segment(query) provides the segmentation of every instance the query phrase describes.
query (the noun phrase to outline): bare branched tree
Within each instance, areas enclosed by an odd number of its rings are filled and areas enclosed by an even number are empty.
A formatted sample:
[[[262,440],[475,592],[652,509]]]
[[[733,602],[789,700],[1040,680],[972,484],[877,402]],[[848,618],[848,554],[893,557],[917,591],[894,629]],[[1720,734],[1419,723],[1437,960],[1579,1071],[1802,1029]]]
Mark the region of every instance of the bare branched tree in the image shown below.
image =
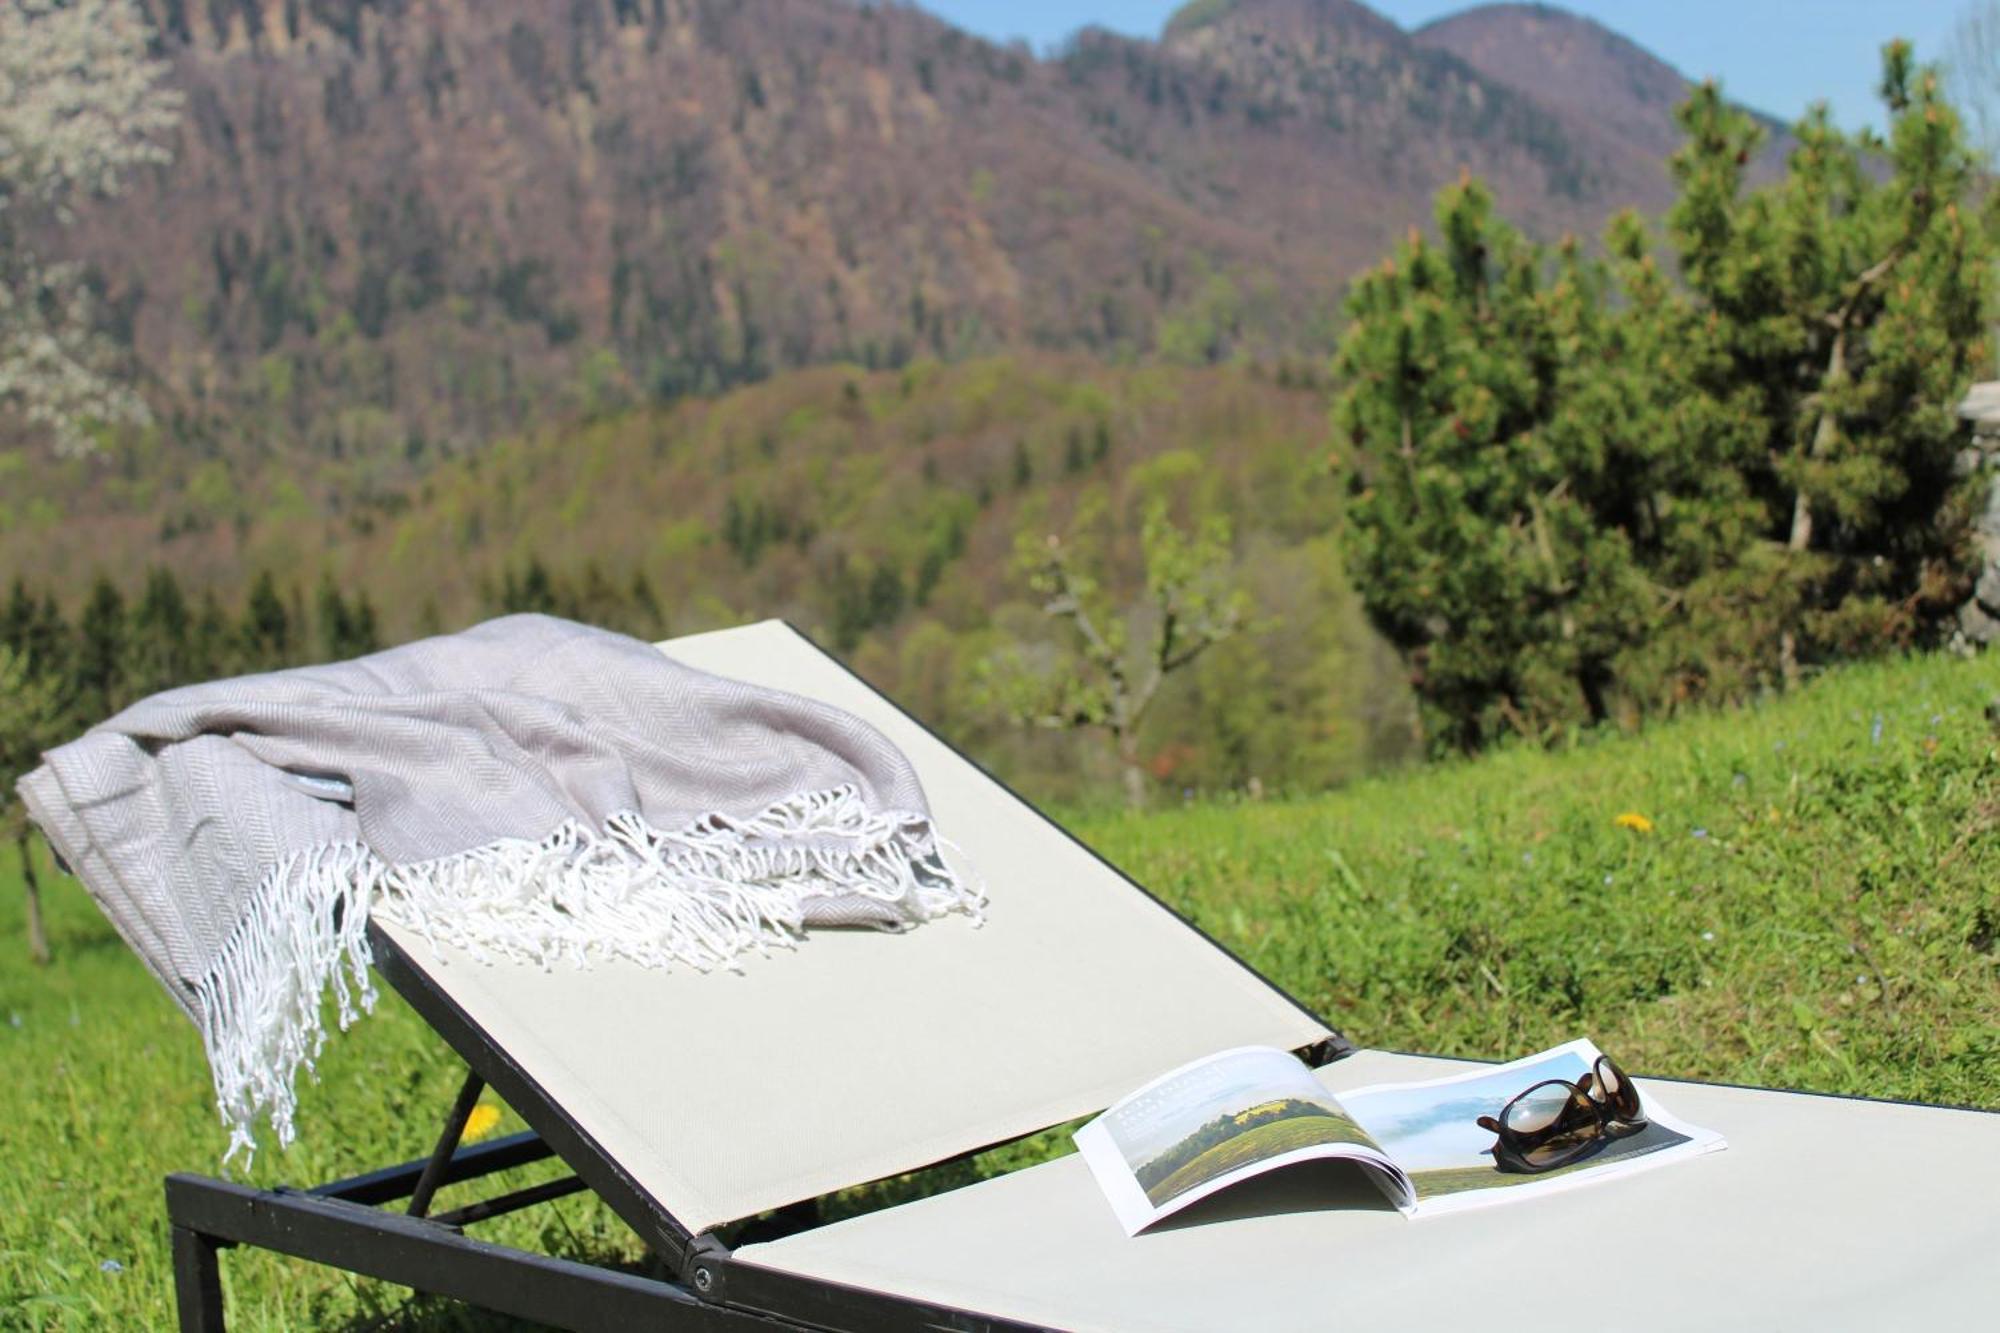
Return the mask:
[[[30,847],[30,825],[13,789],[16,781],[39,761],[40,752],[57,743],[65,714],[58,685],[47,674],[36,672],[25,655],[0,642],[0,834],[15,847],[26,890],[28,940],[31,959],[40,964],[49,960],[49,946],[41,912],[40,888]]]
[[[1010,709],[1022,723],[1058,730],[1101,729],[1115,750],[1127,802],[1136,809],[1146,802],[1146,780],[1140,757],[1140,732],[1165,680],[1243,628],[1248,598],[1233,585],[1228,521],[1217,515],[1186,533],[1171,520],[1163,502],[1148,508],[1141,535],[1146,581],[1145,599],[1124,610],[1115,606],[1073,545],[1054,533],[1039,541],[1024,533],[1015,564],[1042,601],[1043,613],[1068,627],[1070,656],[1053,674],[1015,677]]]
[[[2000,160],[2000,0],[1974,0],[1961,10],[1946,44],[1943,65],[1947,94],[1960,112],[1972,140],[1990,164]]]
[[[65,456],[89,452],[92,423],[145,420],[145,407],[136,393],[104,372],[112,351],[98,331],[82,264],[48,258],[38,250],[73,221],[75,204],[119,192],[134,168],[167,158],[160,140],[178,121],[181,95],[163,85],[168,67],[149,55],[151,30],[131,0],[8,0],[0,6],[0,423],[45,434]]]

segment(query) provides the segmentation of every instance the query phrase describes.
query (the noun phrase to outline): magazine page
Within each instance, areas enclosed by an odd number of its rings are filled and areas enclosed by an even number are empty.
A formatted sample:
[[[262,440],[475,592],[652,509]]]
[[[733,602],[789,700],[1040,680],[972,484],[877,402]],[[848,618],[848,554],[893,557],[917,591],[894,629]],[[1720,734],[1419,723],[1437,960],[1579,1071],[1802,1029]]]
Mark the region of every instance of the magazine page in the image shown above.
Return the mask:
[[[1128,1235],[1244,1179],[1297,1162],[1333,1158],[1357,1159],[1399,1207],[1410,1206],[1409,1186],[1394,1165],[1293,1054],[1267,1047],[1246,1047],[1221,1052],[1173,1070],[1118,1102],[1075,1134],[1074,1140]]]
[[[1726,1147],[1721,1135],[1677,1120],[1661,1105],[1652,1087],[1621,1079],[1616,1063],[1600,1064],[1601,1051],[1589,1040],[1578,1040],[1523,1059],[1433,1081],[1375,1086],[1340,1094],[1340,1105],[1402,1169],[1415,1192],[1415,1215],[1426,1216],[1507,1201],[1648,1169]],[[1509,1136],[1493,1128],[1512,1107]],[[1578,1095],[1597,1104],[1595,1111],[1575,1099]]]

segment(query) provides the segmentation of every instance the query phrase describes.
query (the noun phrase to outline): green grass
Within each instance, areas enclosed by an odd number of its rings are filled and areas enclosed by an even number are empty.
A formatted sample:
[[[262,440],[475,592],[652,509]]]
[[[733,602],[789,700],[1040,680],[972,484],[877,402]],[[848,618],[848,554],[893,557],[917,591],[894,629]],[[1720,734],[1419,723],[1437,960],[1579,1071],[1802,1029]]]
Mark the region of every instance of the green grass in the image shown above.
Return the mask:
[[[1488,1057],[1515,1056],[1586,1034],[1634,1071],[2000,1107],[2000,743],[1983,710],[2000,689],[2000,658],[1965,662],[1939,657],[1844,669],[1765,707],[1701,716],[1554,754],[1514,751],[1370,782],[1314,799],[1080,817],[1080,833],[1363,1045]],[[222,1146],[194,1033],[69,881],[49,884],[56,964],[41,970],[25,963],[19,888],[9,868],[0,885],[0,1326],[89,1328],[168,1326],[172,1292],[159,1180],[168,1170],[213,1169]],[[250,1179],[310,1183],[425,1152],[459,1077],[446,1050],[390,996],[375,1017],[332,1046],[300,1113],[306,1136],[289,1154],[262,1153]],[[231,1252],[223,1263],[235,1328],[494,1327],[445,1305],[264,1253]],[[602,1206],[579,1197],[482,1226],[486,1237],[599,1260],[637,1255]],[[956,1181],[1067,1147],[1054,1133],[945,1174]],[[922,1187],[907,1181],[839,1201],[842,1212]],[[1625,810],[1653,820],[1649,834],[1613,826]]]
[[[1113,860],[1364,1046],[1482,1057],[1518,1056],[1585,1034],[1633,1071],[1990,1107],[2000,1105],[2000,741],[1983,710],[2000,691],[2000,657],[1966,662],[1941,656],[1845,668],[1766,706],[1706,714],[1553,754],[1520,749],[1370,782],[1300,802],[1217,804],[1084,820],[1078,831]],[[1625,811],[1651,820],[1650,833],[1614,826]]]

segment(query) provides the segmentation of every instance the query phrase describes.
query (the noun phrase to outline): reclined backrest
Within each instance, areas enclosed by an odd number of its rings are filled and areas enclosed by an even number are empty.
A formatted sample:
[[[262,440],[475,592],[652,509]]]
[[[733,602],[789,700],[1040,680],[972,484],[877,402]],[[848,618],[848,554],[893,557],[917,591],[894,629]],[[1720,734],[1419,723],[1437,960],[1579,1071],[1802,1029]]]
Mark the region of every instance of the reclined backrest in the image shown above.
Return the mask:
[[[952,917],[903,934],[817,930],[796,949],[748,961],[740,973],[701,974],[605,963],[587,971],[477,962],[383,927],[413,967],[644,1194],[691,1232],[957,1155],[1094,1111],[1173,1065],[1237,1044],[1303,1048],[1333,1035],[1320,1021],[1186,924],[786,625],[770,622],[665,642],[663,651],[695,667],[811,696],[850,710],[882,729],[917,765],[940,830],[959,845],[985,881],[992,901],[983,927]]]

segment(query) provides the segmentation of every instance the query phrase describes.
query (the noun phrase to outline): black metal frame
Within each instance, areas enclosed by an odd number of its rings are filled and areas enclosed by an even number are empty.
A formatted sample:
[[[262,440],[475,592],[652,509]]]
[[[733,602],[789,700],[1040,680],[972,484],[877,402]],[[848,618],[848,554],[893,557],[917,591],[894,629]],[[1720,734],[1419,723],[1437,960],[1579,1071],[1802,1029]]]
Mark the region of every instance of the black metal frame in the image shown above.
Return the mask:
[[[830,1329],[1016,1330],[1030,1325],[740,1263],[714,1232],[693,1234],[616,1162],[421,966],[372,925],[368,931],[376,970],[465,1061],[469,1071],[430,1156],[305,1190],[259,1189],[200,1175],[174,1174],[165,1180],[179,1315],[183,1333],[221,1333],[224,1324],[218,1252],[237,1244],[269,1249],[565,1329],[792,1327]],[[671,1277],[650,1277],[482,1242],[464,1235],[464,1226],[587,1189],[594,1192],[622,1218]],[[1352,1054],[1353,1044],[1307,1008],[864,680],[856,679],[1189,929],[1328,1030],[1329,1036],[1298,1051],[1314,1067]],[[429,1212],[437,1188],[551,1157],[559,1157],[575,1173],[435,1215]],[[463,1126],[482,1089],[489,1086],[530,1125],[530,1132],[460,1148]],[[402,1214],[380,1207],[407,1199]]]
[[[377,970],[464,1057],[471,1068],[430,1156],[307,1189],[260,1189],[201,1175],[173,1174],[166,1181],[179,1319],[184,1333],[219,1333],[225,1327],[218,1253],[237,1244],[272,1250],[565,1329],[687,1328],[762,1328],[1014,1330],[1028,1325],[738,1263],[715,1233],[692,1235],[621,1168],[387,936],[370,929]],[[671,1278],[651,1277],[479,1241],[464,1234],[465,1226],[587,1189],[593,1190],[633,1228]],[[436,1189],[558,1156],[576,1172],[441,1213],[428,1212]],[[459,1147],[465,1118],[489,1083],[534,1129],[486,1143]],[[408,1201],[401,1213],[381,1206]]]

